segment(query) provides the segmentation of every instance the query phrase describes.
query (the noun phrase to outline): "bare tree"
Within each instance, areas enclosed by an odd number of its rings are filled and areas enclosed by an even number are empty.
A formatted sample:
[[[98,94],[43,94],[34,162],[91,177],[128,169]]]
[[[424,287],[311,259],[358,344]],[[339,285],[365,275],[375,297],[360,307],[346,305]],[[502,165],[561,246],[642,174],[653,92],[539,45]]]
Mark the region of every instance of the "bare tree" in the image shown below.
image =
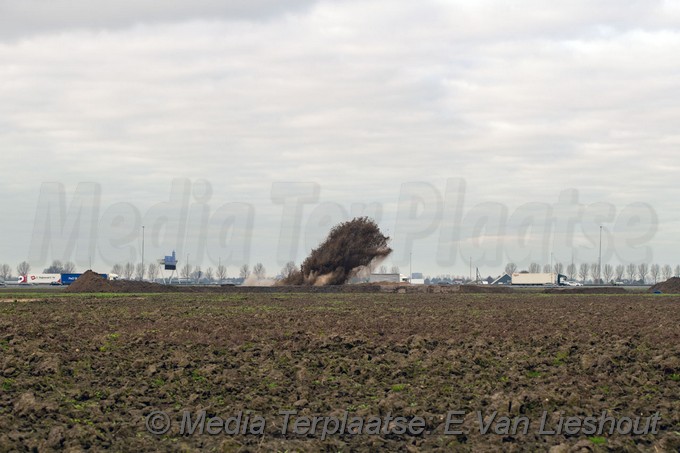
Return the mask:
[[[181,268],[181,277],[185,279],[188,284],[192,273],[192,266],[188,263]]]
[[[400,272],[399,266],[393,265],[390,270],[390,273],[395,274],[399,274]]]
[[[44,273],[51,274],[60,273],[64,272],[64,267],[61,261],[59,260],[53,260],[53,261],[50,266],[44,269],[43,270]]]
[[[634,263],[629,263],[626,267],[626,272],[628,276],[628,278],[631,283],[635,281],[635,277],[637,273],[637,269]]]
[[[564,267],[562,263],[558,262],[556,263],[555,263],[553,267],[553,271],[557,274],[562,274],[564,270]]]
[[[217,268],[216,275],[217,278],[220,284],[225,279],[227,275],[227,269],[225,265],[219,264]]]
[[[63,273],[72,273],[74,272],[76,267],[74,263],[70,261],[68,261],[64,264],[63,269]]]
[[[119,275],[119,276],[123,274],[123,267],[119,264],[114,264],[114,265],[111,270],[111,273],[114,274]]]
[[[549,264],[544,264],[543,267],[543,272],[546,273],[551,273],[552,271],[551,265]]]
[[[667,280],[671,278],[673,274],[673,272],[672,267],[668,264],[667,264],[663,266],[662,271],[662,275],[664,280]]]
[[[656,284],[661,271],[660,265],[658,264],[652,264],[650,267],[649,272],[653,280],[654,284]]]
[[[247,263],[240,267],[239,273],[239,277],[245,280],[246,279],[250,276],[250,269]]]
[[[637,270],[638,275],[640,280],[643,285],[649,272],[649,267],[646,263],[642,263],[638,265]]]
[[[212,267],[208,267],[205,272],[205,277],[209,283],[212,283],[214,276],[214,271]]]
[[[258,263],[254,266],[253,271],[253,273],[258,280],[264,279],[266,276],[266,270],[262,263]]]
[[[2,278],[2,280],[7,280],[11,278],[11,267],[7,264],[2,264],[0,267],[0,278]]]
[[[514,262],[510,262],[506,264],[505,269],[505,273],[510,276],[517,271],[517,266]]]
[[[680,265],[676,265],[674,273],[675,277],[680,277]]]
[[[140,281],[144,279],[145,269],[144,265],[142,263],[138,263],[135,268],[135,279]]]
[[[292,275],[298,270],[297,267],[293,261],[288,261],[284,266],[281,271],[281,276],[285,279],[289,278]]]
[[[148,274],[149,281],[155,281],[158,275],[159,271],[159,264],[157,263],[153,263],[153,262],[148,265],[147,275]]]
[[[600,270],[599,265],[598,263],[591,263],[590,267],[590,271],[591,277],[594,283],[596,284],[600,284],[601,282],[601,274]]]
[[[603,270],[604,282],[608,283],[612,281],[612,278],[614,274],[614,266],[608,263],[603,266]]]
[[[30,271],[31,267],[29,263],[25,261],[22,261],[17,267],[17,272],[19,276],[27,275]]]
[[[385,265],[381,265],[379,268],[379,273],[382,274],[386,274],[387,272],[387,267]]]
[[[617,281],[619,282],[623,280],[625,270],[625,266],[621,264],[617,265],[615,270],[616,280]]]
[[[537,263],[531,263],[529,266],[529,273],[539,273],[541,270],[541,266]]]
[[[579,267],[579,276],[584,284],[585,284],[586,281],[589,274],[590,268],[588,264],[586,263],[581,263]]]
[[[123,275],[125,279],[130,280],[132,277],[134,273],[135,267],[133,263],[129,262],[125,264],[123,271]]]
[[[573,263],[572,263],[567,266],[567,273],[569,280],[575,280],[575,279],[577,275],[577,268],[575,264]]]
[[[200,283],[200,281],[203,276],[203,274],[202,269],[200,265],[196,265],[194,269],[194,272],[192,273],[193,279],[196,283]]]

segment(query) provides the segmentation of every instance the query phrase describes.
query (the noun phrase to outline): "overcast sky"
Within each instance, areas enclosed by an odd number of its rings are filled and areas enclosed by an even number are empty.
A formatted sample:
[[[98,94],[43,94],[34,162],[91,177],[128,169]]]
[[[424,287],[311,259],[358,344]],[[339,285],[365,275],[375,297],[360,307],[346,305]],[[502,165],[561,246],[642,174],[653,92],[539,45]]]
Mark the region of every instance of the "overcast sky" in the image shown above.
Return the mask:
[[[38,272],[53,259],[77,261],[78,268],[108,271],[115,262],[140,261],[141,224],[145,225],[146,262],[173,251],[206,268],[226,261],[233,276],[240,262],[261,263],[274,275],[289,258],[299,263],[332,224],[356,214],[370,214],[393,239],[394,256],[385,263],[407,271],[412,251],[413,270],[432,274],[469,274],[470,259],[483,275],[498,275],[509,260],[525,267],[532,261],[597,262],[599,254],[599,225],[603,226],[603,262],[680,264],[678,200],[680,196],[680,0],[542,2],[459,1],[165,1],[0,0],[0,263],[16,264],[27,259]],[[188,205],[170,204],[173,183]],[[64,211],[61,215],[54,183],[63,184]],[[297,211],[289,206],[297,192],[308,197]],[[553,228],[535,227],[546,213]],[[160,203],[164,203],[169,222],[163,230]],[[97,209],[86,209],[90,198]]]

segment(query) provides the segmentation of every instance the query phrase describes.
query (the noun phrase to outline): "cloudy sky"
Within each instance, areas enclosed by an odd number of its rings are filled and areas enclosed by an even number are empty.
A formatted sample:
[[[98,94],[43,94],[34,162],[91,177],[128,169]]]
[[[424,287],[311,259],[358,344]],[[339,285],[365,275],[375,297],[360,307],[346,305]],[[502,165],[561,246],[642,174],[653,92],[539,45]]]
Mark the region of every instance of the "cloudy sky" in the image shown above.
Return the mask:
[[[173,250],[204,268],[226,261],[233,276],[239,264],[262,262],[272,275],[289,259],[299,263],[332,225],[355,215],[371,215],[393,239],[394,256],[385,263],[401,267],[431,274],[468,274],[470,262],[485,275],[497,275],[509,260],[525,268],[531,262],[597,262],[603,226],[603,262],[680,264],[680,216],[678,212],[680,156],[680,0],[574,1],[556,5],[536,0],[505,2],[486,0],[417,1],[209,0],[182,1],[0,0],[0,263],[16,264],[27,259],[36,272],[55,259],[76,261],[78,268],[108,271],[115,262],[139,261],[143,226],[147,262]]]

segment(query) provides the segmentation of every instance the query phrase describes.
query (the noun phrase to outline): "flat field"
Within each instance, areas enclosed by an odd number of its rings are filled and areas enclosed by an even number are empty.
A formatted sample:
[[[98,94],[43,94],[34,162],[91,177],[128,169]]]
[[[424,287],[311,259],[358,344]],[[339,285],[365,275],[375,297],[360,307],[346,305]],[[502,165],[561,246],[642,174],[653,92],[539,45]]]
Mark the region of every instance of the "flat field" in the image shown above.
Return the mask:
[[[426,451],[436,449],[459,451],[676,451],[680,448],[680,297],[663,295],[487,294],[44,294],[10,294],[0,292],[0,451],[102,450],[129,451]],[[578,427],[570,434],[559,422],[560,418],[600,418],[604,410],[618,422],[623,416],[651,423],[647,434],[609,434],[610,421],[601,435]],[[364,421],[363,435],[334,425],[343,420]],[[153,435],[148,429],[164,431],[163,416],[148,417],[154,411],[166,412],[170,424],[166,433]],[[402,433],[399,426],[423,419],[422,433],[417,422]],[[451,410],[462,424],[446,426]],[[235,426],[247,434],[228,434]],[[290,414],[288,428],[284,431],[285,413]],[[305,423],[317,423],[314,432]]]

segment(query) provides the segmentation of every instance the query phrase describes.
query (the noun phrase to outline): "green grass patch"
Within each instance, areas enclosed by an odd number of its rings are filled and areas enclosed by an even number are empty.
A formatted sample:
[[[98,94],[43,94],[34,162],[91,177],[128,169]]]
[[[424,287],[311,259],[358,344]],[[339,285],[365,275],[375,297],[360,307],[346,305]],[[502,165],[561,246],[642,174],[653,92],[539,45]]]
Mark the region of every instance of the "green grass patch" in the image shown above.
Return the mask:
[[[4,391],[10,391],[14,385],[15,382],[14,379],[9,378],[5,378],[2,382],[1,387]]]
[[[607,442],[606,438],[599,436],[593,436],[595,437],[590,437],[588,438],[593,444],[598,445],[603,445],[607,443]]]
[[[569,356],[569,352],[567,351],[562,351],[558,352],[554,360],[553,361],[553,365],[558,366],[564,365],[565,361],[567,360]]]

